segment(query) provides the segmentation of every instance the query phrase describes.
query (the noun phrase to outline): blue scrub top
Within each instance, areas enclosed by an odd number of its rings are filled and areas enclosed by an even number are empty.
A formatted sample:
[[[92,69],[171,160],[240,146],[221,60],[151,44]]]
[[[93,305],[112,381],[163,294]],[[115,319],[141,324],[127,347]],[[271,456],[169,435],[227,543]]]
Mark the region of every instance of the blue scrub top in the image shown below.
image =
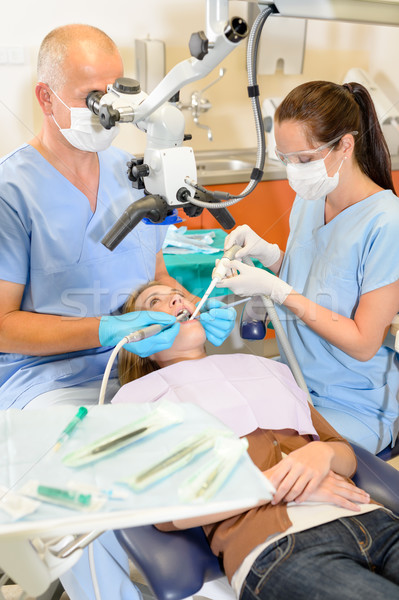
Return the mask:
[[[399,199],[391,191],[385,190],[375,194],[347,208],[326,225],[324,219],[325,198],[321,198],[317,202],[306,201],[297,196],[290,217],[290,233],[280,275],[282,279],[292,285],[295,290],[316,303],[349,318],[354,316],[361,295],[399,280]],[[370,361],[360,362],[337,348],[315,333],[282,305],[277,310],[304,375],[315,406],[329,407],[355,417],[367,425],[379,436],[388,428],[394,440],[398,430],[399,403],[397,397],[399,386],[399,372],[393,349],[383,346]]]
[[[126,173],[126,163],[130,156],[120,149],[111,148],[99,154],[100,174],[96,212],[92,212],[88,199],[30,145],[24,145],[1,160],[0,168],[0,279],[25,285],[21,309],[25,311],[82,318],[109,314],[118,310],[136,287],[153,279],[155,274],[156,254],[161,250],[166,231],[164,226],[145,225],[142,221],[112,253],[101,244],[101,239],[128,206],[143,195],[132,187]],[[21,408],[39,393],[102,378],[111,349],[100,348],[87,351],[44,357],[0,353],[0,408]]]

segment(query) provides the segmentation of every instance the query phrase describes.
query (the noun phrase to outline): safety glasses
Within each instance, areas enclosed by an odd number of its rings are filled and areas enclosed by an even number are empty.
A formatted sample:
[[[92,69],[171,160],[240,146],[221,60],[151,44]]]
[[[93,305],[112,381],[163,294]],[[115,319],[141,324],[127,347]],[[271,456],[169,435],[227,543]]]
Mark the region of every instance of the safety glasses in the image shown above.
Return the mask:
[[[342,139],[343,134],[327,143],[316,148],[312,149],[294,152],[287,153],[283,153],[276,148],[275,149],[275,154],[284,165],[290,164],[306,163],[312,160],[318,159],[322,151],[332,146]],[[355,135],[359,132],[353,131],[349,134]]]

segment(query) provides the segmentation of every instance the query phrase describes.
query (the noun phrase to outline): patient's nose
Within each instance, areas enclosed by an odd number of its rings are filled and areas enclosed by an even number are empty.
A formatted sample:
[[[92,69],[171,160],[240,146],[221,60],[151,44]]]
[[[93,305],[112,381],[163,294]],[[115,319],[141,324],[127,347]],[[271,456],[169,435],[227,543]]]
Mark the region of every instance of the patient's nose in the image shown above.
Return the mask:
[[[177,294],[174,294],[171,296],[170,305],[173,306],[177,305],[182,304],[182,298],[181,296]]]

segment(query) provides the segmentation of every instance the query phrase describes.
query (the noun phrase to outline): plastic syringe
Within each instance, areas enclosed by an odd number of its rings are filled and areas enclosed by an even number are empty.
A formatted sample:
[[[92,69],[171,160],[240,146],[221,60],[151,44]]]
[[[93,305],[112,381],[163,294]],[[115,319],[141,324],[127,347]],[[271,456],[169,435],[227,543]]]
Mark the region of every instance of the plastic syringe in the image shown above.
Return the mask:
[[[145,339],[154,335],[173,326],[175,323],[163,325],[158,323],[141,328],[135,331],[126,336],[129,341],[124,343],[136,342]],[[189,316],[189,312],[185,309],[183,309],[182,313],[177,316],[176,319],[177,322],[183,322],[188,320]]]
[[[223,256],[218,263],[215,269],[214,276],[211,282],[204,295],[198,304],[193,314],[191,315],[190,320],[193,320],[198,314],[216,285],[220,281],[225,277],[229,262],[234,259],[237,252],[242,247],[238,245],[234,245],[224,252]]]
[[[75,428],[83,419],[88,413],[88,408],[81,406],[78,411],[71,421],[70,421],[62,432],[60,436],[57,440],[54,447],[54,452],[58,451],[63,443],[71,436],[72,432]]]

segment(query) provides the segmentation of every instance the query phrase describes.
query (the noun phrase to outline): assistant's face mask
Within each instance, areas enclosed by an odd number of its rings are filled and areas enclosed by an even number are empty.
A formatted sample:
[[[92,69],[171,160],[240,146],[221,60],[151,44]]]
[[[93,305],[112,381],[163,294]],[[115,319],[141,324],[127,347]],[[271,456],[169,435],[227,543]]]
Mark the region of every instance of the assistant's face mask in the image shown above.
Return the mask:
[[[68,142],[77,149],[90,152],[98,152],[107,149],[119,132],[119,124],[108,130],[103,128],[98,118],[88,108],[70,107],[50,88],[59,101],[71,112],[71,124],[70,128],[61,128],[52,114],[52,117],[59,130]]]
[[[325,164],[325,160],[333,150],[332,147],[330,151],[323,159],[307,162],[309,163],[289,163],[286,167],[288,181],[291,188],[302,198],[306,200],[312,201],[326,196],[336,188],[339,182],[339,172],[344,161],[343,159],[336,173],[331,177],[328,176]]]

